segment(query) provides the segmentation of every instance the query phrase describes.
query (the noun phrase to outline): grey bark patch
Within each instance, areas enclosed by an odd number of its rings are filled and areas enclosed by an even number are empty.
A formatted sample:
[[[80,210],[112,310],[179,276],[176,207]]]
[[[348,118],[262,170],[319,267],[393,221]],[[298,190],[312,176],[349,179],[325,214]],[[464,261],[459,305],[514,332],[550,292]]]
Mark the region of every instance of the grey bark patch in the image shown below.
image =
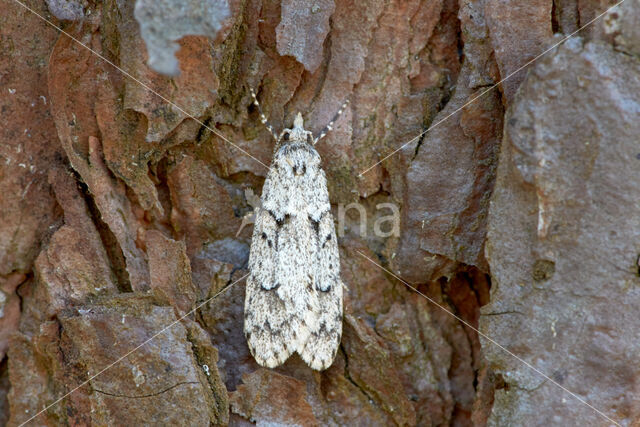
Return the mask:
[[[637,363],[639,319],[634,310],[640,303],[637,276],[617,265],[634,265],[640,240],[640,171],[636,157],[640,128],[636,115],[640,105],[640,61],[599,41],[587,42],[574,37],[533,64],[507,113],[518,121],[505,129],[494,192],[491,200],[486,251],[492,277],[491,300],[481,311],[488,313],[508,310],[520,312],[527,316],[481,316],[480,329],[525,360],[530,361],[543,373],[570,390],[575,390],[600,411],[620,423],[639,418],[640,410],[633,397],[640,369]],[[556,415],[554,406],[562,390],[491,343],[483,343],[483,353],[496,374],[502,374],[512,388],[497,391],[488,425],[536,423]],[[571,396],[566,396],[562,417],[574,424],[610,424],[602,416]],[[537,278],[544,279],[543,286],[533,282],[534,292],[526,287]],[[550,259],[555,260],[553,276],[549,276],[550,269]]]
[[[47,6],[50,12],[57,18],[61,20],[66,20],[75,21],[84,18],[84,7],[87,7],[86,1],[82,0],[77,1],[73,0],[46,0]]]
[[[280,25],[276,28],[277,48],[280,55],[289,55],[295,57],[308,71],[313,73],[321,64],[323,55],[323,43],[329,31],[329,20],[335,9],[334,0],[306,0],[302,1],[284,0],[282,4]]]
[[[187,0],[137,0],[135,8],[135,18],[139,22],[141,34],[146,44],[148,52],[148,65],[154,70],[162,74],[174,76],[179,74],[179,67],[175,54],[180,47],[174,42],[186,35],[202,35],[214,38],[222,25],[222,21],[230,15],[228,4],[226,0],[207,0],[203,1]]]

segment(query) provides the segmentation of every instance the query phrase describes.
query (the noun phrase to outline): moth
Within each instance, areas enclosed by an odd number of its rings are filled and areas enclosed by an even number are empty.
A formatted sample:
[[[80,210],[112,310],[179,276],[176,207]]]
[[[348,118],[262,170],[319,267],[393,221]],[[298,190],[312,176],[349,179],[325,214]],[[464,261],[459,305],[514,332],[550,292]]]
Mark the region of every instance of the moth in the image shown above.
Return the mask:
[[[321,157],[313,146],[331,130],[336,119],[342,114],[348,103],[344,103],[334,118],[316,139],[310,131],[305,130],[302,115],[298,113],[291,129],[285,129],[277,136],[262,112],[255,93],[251,90],[253,101],[260,114],[262,123],[266,125],[276,142],[272,163],[263,187],[260,206],[256,208],[248,267],[250,272],[246,286],[244,332],[251,353],[259,365],[271,368],[281,365],[296,351],[313,370],[324,370],[332,364],[341,341],[343,309],[343,285],[340,275],[340,262],[334,223],[331,212],[325,174],[320,165]]]

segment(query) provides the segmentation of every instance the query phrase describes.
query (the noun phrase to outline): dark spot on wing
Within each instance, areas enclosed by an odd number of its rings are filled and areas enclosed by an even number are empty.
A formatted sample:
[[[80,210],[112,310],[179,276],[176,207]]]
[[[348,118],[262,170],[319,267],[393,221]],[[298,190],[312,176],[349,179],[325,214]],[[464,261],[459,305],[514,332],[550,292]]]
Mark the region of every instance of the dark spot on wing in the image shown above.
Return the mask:
[[[326,321],[322,321],[319,328],[320,331],[327,331]]]
[[[280,287],[280,283],[278,282],[276,282],[276,283],[273,287],[269,288],[263,285],[261,285],[261,289],[265,290],[266,291],[270,291],[278,289]]]
[[[290,217],[290,215],[289,214],[285,214],[285,216],[281,219],[277,219],[276,217],[276,222],[279,228],[280,227],[284,224],[284,223],[289,221]],[[274,217],[275,219],[275,216]]]
[[[273,330],[269,321],[267,319],[264,323],[264,330],[268,332],[269,332],[269,334],[273,336],[275,331]]]
[[[322,292],[329,292],[332,288],[331,284],[328,284],[327,286],[326,284],[324,290],[321,286],[317,286],[317,289],[321,291]]]
[[[309,217],[308,217],[310,221],[316,235],[319,233],[319,221],[314,220],[310,215]]]
[[[263,232],[261,235],[262,239],[266,239],[267,237],[266,233]]]

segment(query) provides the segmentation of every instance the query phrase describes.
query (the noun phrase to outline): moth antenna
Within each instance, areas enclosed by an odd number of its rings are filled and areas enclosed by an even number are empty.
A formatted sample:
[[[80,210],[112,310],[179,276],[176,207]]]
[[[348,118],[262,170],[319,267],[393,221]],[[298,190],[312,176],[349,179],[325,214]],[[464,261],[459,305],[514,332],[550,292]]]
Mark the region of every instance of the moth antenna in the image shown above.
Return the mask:
[[[254,88],[250,88],[250,92],[252,97],[253,103],[256,107],[258,110],[260,117],[261,122],[263,123],[276,142],[277,144],[278,140],[278,137],[274,129],[268,122],[267,118],[263,112],[259,103],[256,95],[253,89]]]
[[[347,99],[342,105],[336,114],[333,118],[321,132],[317,138],[315,138],[313,143],[314,145],[323,138],[333,129],[333,125],[346,109],[346,108],[349,104],[350,101]]]

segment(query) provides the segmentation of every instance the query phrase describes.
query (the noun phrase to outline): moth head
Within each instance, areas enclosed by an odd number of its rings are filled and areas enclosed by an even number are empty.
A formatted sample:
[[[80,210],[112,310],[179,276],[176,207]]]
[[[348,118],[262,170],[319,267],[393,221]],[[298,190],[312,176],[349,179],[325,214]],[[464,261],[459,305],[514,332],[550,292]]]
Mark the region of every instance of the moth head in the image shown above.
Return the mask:
[[[320,163],[320,157],[314,147],[314,141],[312,133],[304,129],[304,124],[302,114],[298,113],[291,129],[284,129],[278,141],[278,146],[274,158],[274,164],[283,171],[287,171],[294,176],[307,176],[307,171],[311,168],[316,168]]]
[[[299,111],[294,121],[293,128],[289,129],[284,129],[281,135],[279,143],[308,143],[313,145],[313,136],[311,132],[304,129],[304,124],[303,117]]]

